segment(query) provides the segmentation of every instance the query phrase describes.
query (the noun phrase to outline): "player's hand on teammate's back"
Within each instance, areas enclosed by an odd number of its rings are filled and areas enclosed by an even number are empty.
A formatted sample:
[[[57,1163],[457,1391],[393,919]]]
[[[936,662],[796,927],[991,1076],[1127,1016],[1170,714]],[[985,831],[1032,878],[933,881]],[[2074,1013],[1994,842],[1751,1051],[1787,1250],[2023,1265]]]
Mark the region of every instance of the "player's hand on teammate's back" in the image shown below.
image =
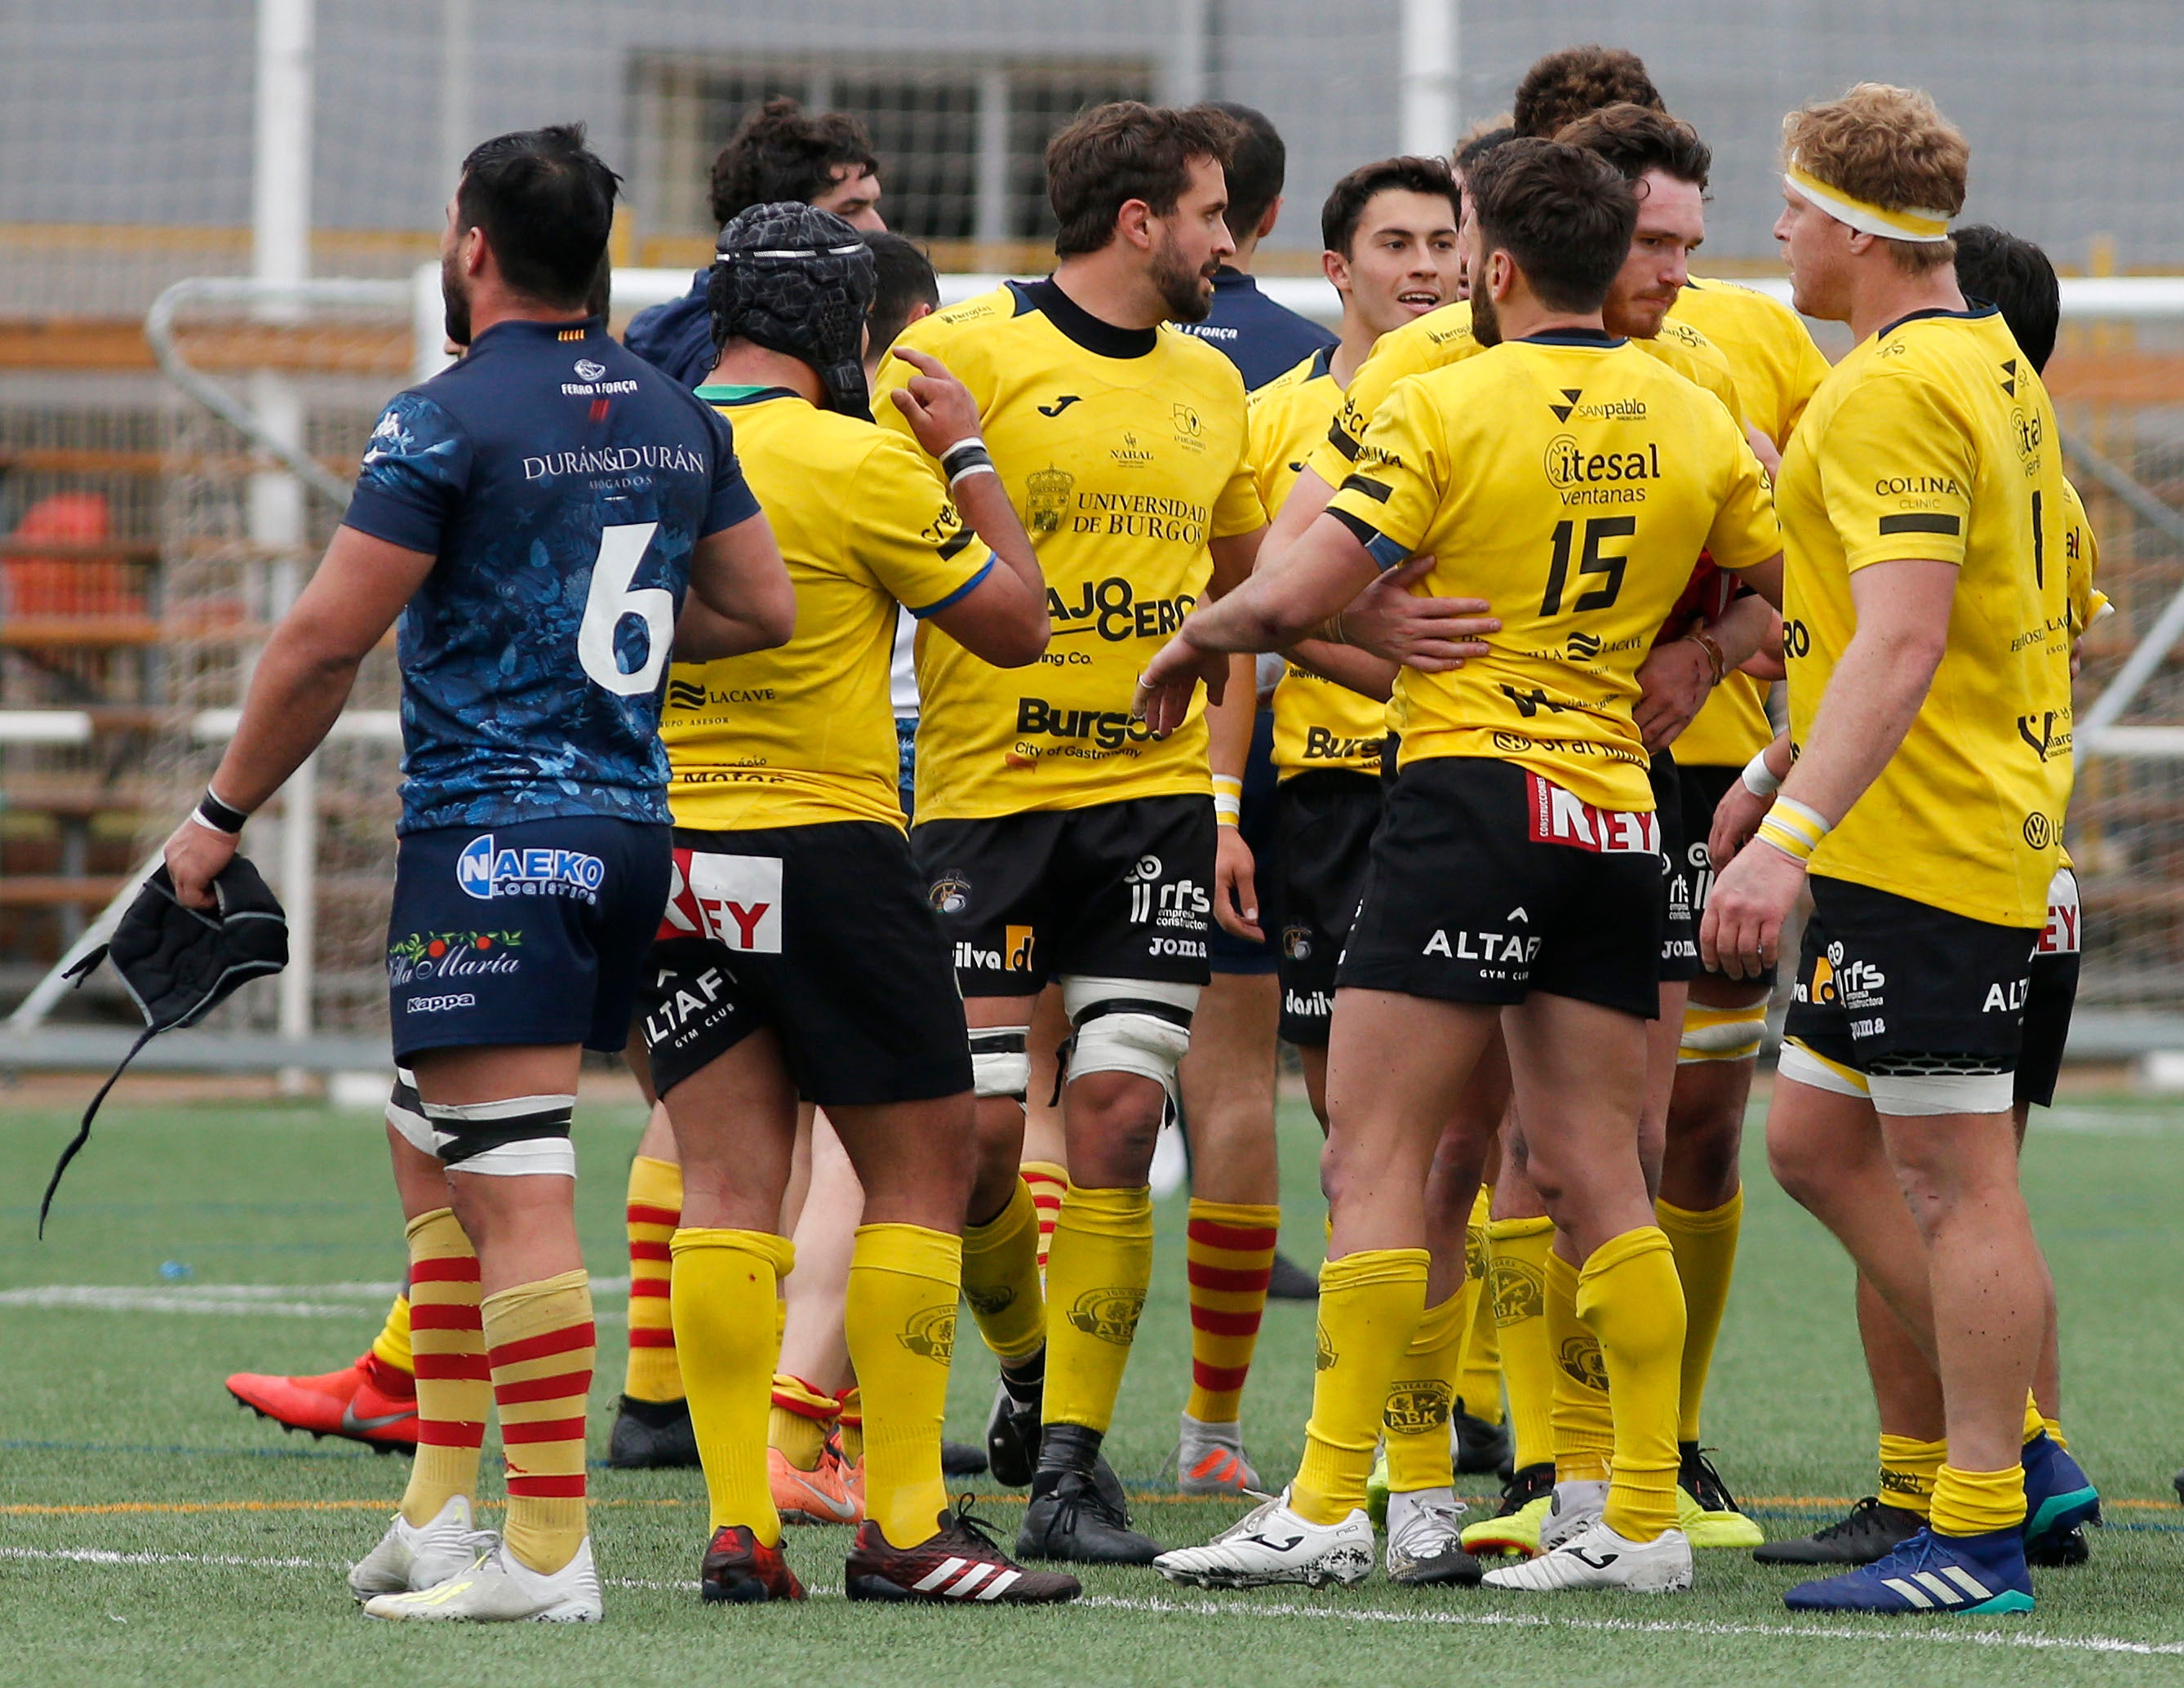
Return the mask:
[[[1156,738],[1164,738],[1182,724],[1188,714],[1197,683],[1206,682],[1209,701],[1217,703],[1223,697],[1230,668],[1228,653],[1201,651],[1179,633],[1157,653],[1139,678],[1132,707],[1133,716],[1145,721]]]
[[[905,417],[922,448],[936,460],[955,444],[980,436],[982,421],[976,403],[967,388],[935,357],[899,344],[889,354],[920,371],[902,386],[893,389],[889,396]]]
[[[1253,852],[1236,826],[1223,825],[1217,827],[1217,855],[1212,901],[1214,916],[1223,928],[1234,936],[1253,942],[1264,942],[1264,933],[1257,922],[1258,910],[1256,887],[1256,862]]]
[[[1680,638],[1656,644],[1635,675],[1641,693],[1632,715],[1648,752],[1658,752],[1674,741],[1696,715],[1712,690],[1712,669],[1706,654],[1698,643]]]
[[[1708,898],[1700,932],[1700,951],[1706,967],[1733,978],[1756,978],[1776,963],[1782,924],[1805,883],[1806,868],[1781,850],[1765,844],[1743,850],[1718,875]],[[1714,837],[1720,838],[1723,822],[1718,813]],[[1739,782],[1723,806],[1742,789]]]
[[[164,859],[174,883],[177,899],[186,907],[205,909],[214,907],[217,900],[212,889],[213,883],[235,856],[239,843],[239,837],[217,832],[187,819],[170,836],[164,847]]]
[[[1431,571],[1437,560],[1429,555],[1417,557],[1373,581],[1340,613],[1343,642],[1425,673],[1451,671],[1490,652],[1483,636],[1501,631],[1502,622],[1489,613],[1490,606],[1485,600],[1418,596],[1410,589]]]

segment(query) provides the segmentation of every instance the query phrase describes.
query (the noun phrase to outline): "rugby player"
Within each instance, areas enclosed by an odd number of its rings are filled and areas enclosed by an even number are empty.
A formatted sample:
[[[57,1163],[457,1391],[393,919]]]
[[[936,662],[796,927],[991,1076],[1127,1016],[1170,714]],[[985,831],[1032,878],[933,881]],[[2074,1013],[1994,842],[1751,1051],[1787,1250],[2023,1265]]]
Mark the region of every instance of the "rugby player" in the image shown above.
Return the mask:
[[[867,131],[858,118],[838,110],[808,116],[794,99],[777,96],[749,114],[713,162],[709,183],[709,209],[716,231],[744,210],[762,203],[802,200],[838,214],[861,231],[882,231],[880,168]],[[697,270],[686,296],[638,312],[625,331],[624,344],[688,387],[705,380],[712,366],[711,322],[705,293],[710,269]]]
[[[166,855],[182,901],[203,905],[243,823],[318,744],[339,713],[361,660],[399,616],[406,777],[387,960],[395,1057],[415,1074],[420,1130],[388,1134],[410,1238],[421,1446],[400,1512],[349,1583],[376,1618],[596,1622],[603,1609],[586,1523],[583,1431],[594,1347],[589,1291],[577,1243],[569,1126],[582,1048],[620,1048],[644,957],[632,934],[658,919],[669,883],[665,755],[657,738],[660,691],[687,586],[704,624],[685,631],[701,655],[764,649],[788,638],[795,609],[783,567],[718,417],[611,339],[585,302],[604,259],[616,182],[572,125],[500,136],[471,152],[449,208],[441,247],[448,337],[471,350],[452,370],[393,400],[372,434],[354,499],[320,566],[258,662],[238,728],[197,815],[170,839]],[[471,1505],[489,1401],[500,1410],[510,1500],[504,1532],[473,1532]]]
[[[783,1555],[764,1453],[775,1368],[774,1304],[794,1252],[777,1230],[802,1095],[824,1109],[865,1192],[848,1278],[845,1324],[863,1406],[865,1513],[844,1574],[850,1599],[1026,1603],[1073,1597],[1075,1579],[1022,1571],[945,1501],[939,1448],[961,1272],[960,1237],[976,1158],[970,1056],[944,939],[911,861],[897,791],[897,757],[885,681],[899,603],[981,660],[1015,666],[1035,661],[1047,643],[1045,588],[1036,559],[982,445],[970,397],[933,359],[904,353],[919,376],[898,389],[897,406],[951,487],[902,438],[872,423],[861,359],[877,266],[856,231],[829,213],[787,202],[747,211],[724,228],[710,287],[720,359],[698,396],[732,418],[754,482],[766,487],[799,603],[797,635],[781,649],[673,671],[661,732],[671,749],[674,882],[640,994],[651,1073],[672,1121],[686,1183],[682,1223],[673,1239],[672,1308],[713,1511],[700,1595],[731,1604],[803,1596]]]
[[[1244,1451],[1239,1423],[1240,1398],[1268,1299],[1279,1290],[1293,1300],[1316,1296],[1316,1281],[1278,1253],[1280,1179],[1274,1135],[1279,1001],[1276,951],[1263,933],[1234,913],[1238,872],[1248,896],[1251,860],[1268,849],[1274,783],[1272,717],[1254,683],[1236,687],[1221,709],[1207,710],[1208,746],[1219,830],[1213,894],[1217,920],[1208,933],[1211,979],[1194,1014],[1191,1050],[1178,1067],[1180,1126],[1188,1139],[1191,1196],[1185,1234],[1193,1373],[1173,1459],[1183,1494],[1237,1496],[1262,1484]],[[1214,296],[1205,320],[1180,326],[1223,352],[1253,390],[1335,343],[1327,329],[1265,298],[1248,272],[1259,243],[1274,230],[1282,203],[1286,149],[1264,114],[1233,102],[1206,106],[1234,122],[1237,137],[1224,175],[1235,253],[1213,276]]]
[[[1578,1312],[1602,1347],[1615,1397],[1613,1485],[1601,1518],[1546,1557],[1490,1574],[1502,1588],[1688,1589],[1691,1550],[1675,1524],[1677,1373],[1683,1325],[1682,1296],[1638,1159],[1646,1020],[1655,1013],[1663,904],[1648,758],[1631,713],[1642,654],[1684,592],[1698,553],[1773,584],[1780,551],[1763,474],[1728,409],[1603,326],[1601,307],[1628,255],[1640,203],[1633,186],[1595,153],[1524,138],[1493,151],[1471,173],[1466,212],[1474,337],[1491,350],[1400,386],[1373,416],[1352,476],[1296,547],[1223,603],[1197,613],[1148,668],[1140,695],[1156,731],[1179,721],[1198,678],[1226,679],[1225,649],[1280,647],[1334,614],[1380,571],[1417,554],[1438,559],[1429,582],[1474,588],[1502,620],[1487,658],[1440,675],[1406,668],[1395,682],[1401,764],[1339,977],[1329,1057],[1330,1256],[1322,1276],[1319,1367],[1305,1460],[1292,1486],[1206,1546],[1163,1555],[1157,1567],[1175,1579],[1228,1585],[1362,1581],[1373,1557],[1363,1490],[1390,1382],[1427,1310],[1427,1177],[1445,1126],[1497,1024],[1504,1029],[1535,1178],[1581,1257]]]
[[[951,942],[969,1018],[984,1150],[964,1250],[964,1292],[1003,1366],[988,1444],[994,1476],[1033,1487],[1017,1552],[1025,1557],[1148,1563],[1159,1545],[1131,1528],[1119,1485],[1099,1482],[1100,1454],[1150,1277],[1153,1228],[1146,1171],[1208,968],[1206,951],[1216,833],[1201,720],[1156,740],[1129,713],[1137,670],[1202,595],[1217,595],[1248,575],[1265,519],[1248,467],[1242,380],[1211,346],[1162,326],[1204,318],[1215,272],[1234,248],[1223,220],[1233,127],[1224,116],[1124,102],[1089,110],[1057,134],[1047,150],[1050,195],[1059,222],[1052,277],[1008,286],[912,324],[899,345],[941,359],[972,393],[994,461],[1042,555],[1054,639],[1035,673],[1019,678],[988,667],[936,628],[920,638],[916,855]],[[1062,1101],[1070,1184],[1054,1234],[1044,1302],[1036,1269],[1036,1210],[1017,1174],[1032,1002],[1050,978],[1061,983],[1072,1030]],[[882,387],[892,392],[911,365],[883,368]]]
[[[2044,1268],[2018,1184],[2012,1106],[2031,959],[2047,916],[2071,767],[2016,726],[2070,720],[2067,570],[2047,552],[2046,506],[2063,497],[2055,417],[2036,374],[1992,305],[1968,305],[1952,269],[1947,221],[1963,205],[1969,147],[1922,92],[1865,83],[1786,120],[1785,209],[1776,226],[1801,312],[1848,323],[1858,343],[1812,398],[1783,464],[1780,498],[1791,564],[1784,610],[1791,723],[1789,745],[1763,752],[1752,781],[1780,780],[1755,835],[1716,877],[1701,941],[1732,976],[1751,977],[1774,960],[1782,919],[1808,883],[1813,897],[1769,1124],[1769,1156],[1789,1191],[1828,1225],[1930,1360],[1940,1381],[1946,1432],[1925,1526],[1873,1564],[1789,1591],[1792,1609],[1907,1613],[2031,1610],[2025,1532],[2070,1529],[2091,1516],[2098,1497],[2031,1404],[2047,1304]],[[1714,827],[1718,860],[1740,840],[1727,808]]]
[[[1266,907],[1245,911],[1280,933],[1281,1036],[1300,1049],[1308,1098],[1324,1129],[1326,1047],[1337,957],[1349,933],[1381,807],[1380,761],[1393,666],[1351,647],[1314,645],[1300,653],[1352,681],[1346,685],[1294,661],[1285,663],[1273,699],[1273,760],[1279,778],[1273,802],[1273,853],[1257,889]],[[1338,181],[1322,209],[1323,270],[1343,302],[1340,338],[1251,396],[1251,463],[1268,513],[1278,513],[1306,459],[1325,432],[1346,387],[1379,336],[1455,298],[1460,283],[1460,192],[1446,161],[1402,156],[1362,166]],[[1440,1250],[1428,1299],[1436,1310],[1447,1306],[1416,1364],[1406,1368],[1392,1394],[1400,1402],[1388,1413],[1387,1571],[1393,1580],[1429,1585],[1468,1564],[1449,1552],[1457,1546],[1450,1438],[1455,1368],[1472,1302],[1450,1302],[1451,1260]],[[1245,673],[1240,666],[1230,682],[1240,691]]]
[[[1877,1494],[1862,1498],[1845,1517],[1805,1537],[1769,1544],[1754,1556],[1763,1563],[1860,1564],[1879,1558],[1916,1531],[1930,1511],[1933,1475],[1944,1451],[1946,1434],[1939,1381],[1917,1343],[1863,1276],[1858,1286],[1858,1325],[1880,1413],[1880,1474]],[[2078,887],[2064,850],[2050,889],[2048,922],[2031,958],[2013,1106],[2014,1128],[2020,1145],[2032,1106],[2051,1105],[2076,991],[2080,946]],[[2053,268],[2039,247],[1986,225],[1953,229],[1955,276],[1967,300],[1992,303],[2036,373],[2043,372],[2059,327],[2059,287]],[[2070,577],[2070,634],[2073,641],[2111,609],[2095,586],[2098,549],[2081,503],[2065,477],[2061,506],[2042,515],[2059,523],[2047,554],[2063,559]],[[2046,1286],[2047,1314],[2033,1391],[2046,1430],[2061,1444],[2059,1354],[2052,1274]],[[2029,1532],[2026,1558],[2031,1565],[2081,1563],[2090,1555],[2082,1529]]]

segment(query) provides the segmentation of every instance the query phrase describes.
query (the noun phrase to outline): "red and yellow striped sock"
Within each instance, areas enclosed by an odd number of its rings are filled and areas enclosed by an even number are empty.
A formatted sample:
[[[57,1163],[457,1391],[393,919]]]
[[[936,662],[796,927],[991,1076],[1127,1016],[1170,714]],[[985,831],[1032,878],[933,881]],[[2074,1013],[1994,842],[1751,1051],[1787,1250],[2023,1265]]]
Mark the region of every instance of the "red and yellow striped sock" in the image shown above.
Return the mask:
[[[395,1297],[389,1308],[382,1329],[370,1345],[370,1352],[385,1365],[395,1370],[414,1375],[415,1368],[411,1337],[410,1306],[406,1288]]]
[[[558,1572],[574,1557],[587,1532],[585,1412],[595,1357],[595,1332],[588,1275],[582,1267],[488,1295],[481,1306],[494,1400],[500,1420],[509,1499],[503,1537],[507,1549],[521,1563],[543,1574]]]
[[[632,1160],[627,1188],[627,1223],[631,1271],[628,1358],[624,1394],[632,1399],[653,1402],[674,1401],[684,1395],[672,1319],[671,1240],[680,1222],[683,1178],[678,1164],[640,1155]]]
[[[450,1208],[421,1214],[406,1226],[410,1259],[410,1326],[420,1425],[418,1449],[401,1505],[402,1516],[414,1527],[425,1525],[455,1496],[474,1496],[491,1394],[479,1304],[479,1267],[475,1252]]]
[[[789,1373],[777,1372],[773,1376],[766,1440],[770,1448],[781,1452],[792,1466],[810,1472],[819,1465],[827,1435],[833,1432],[840,1411],[836,1398]]]
[[[1194,1197],[1190,1201],[1187,1228],[1187,1269],[1191,1329],[1192,1381],[1184,1414],[1202,1423],[1225,1424],[1238,1422],[1241,1396],[1262,1322],[1278,1235],[1279,1209],[1274,1205],[1217,1203]]]
[[[1043,1282],[1046,1271],[1052,1238],[1069,1185],[1067,1169],[1054,1162],[1028,1161],[1021,1164],[1018,1176],[1029,1190],[1038,1215],[1037,1266]]]
[[[854,1384],[836,1396],[838,1413],[836,1421],[842,1457],[848,1465],[854,1467],[865,1455],[866,1447],[864,1406],[861,1385]]]

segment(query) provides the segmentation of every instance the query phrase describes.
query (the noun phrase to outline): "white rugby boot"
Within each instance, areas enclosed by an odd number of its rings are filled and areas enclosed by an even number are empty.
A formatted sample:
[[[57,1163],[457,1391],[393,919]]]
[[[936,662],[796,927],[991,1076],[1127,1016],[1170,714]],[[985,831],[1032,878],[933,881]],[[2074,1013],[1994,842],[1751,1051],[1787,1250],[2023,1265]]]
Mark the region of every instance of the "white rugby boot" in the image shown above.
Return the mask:
[[[1689,1541],[1681,1530],[1671,1528],[1652,1542],[1638,1543],[1621,1536],[1602,1520],[1597,1520],[1542,1557],[1485,1574],[1484,1583],[1488,1588],[1540,1592],[1605,1590],[1650,1593],[1690,1592],[1693,1585],[1693,1560]]]
[[[603,1618],[600,1585],[588,1535],[567,1565],[550,1575],[531,1570],[510,1553],[501,1538],[494,1535],[471,1566],[435,1585],[408,1593],[380,1595],[365,1602],[365,1615],[383,1619],[489,1623],[497,1622],[597,1623]]]
[[[1240,1589],[1281,1585],[1356,1586],[1371,1574],[1376,1536],[1363,1509],[1354,1510],[1340,1523],[1328,1527],[1308,1523],[1289,1508],[1287,1488],[1279,1496],[1262,1504],[1205,1546],[1172,1550],[1154,1559],[1154,1568],[1172,1582],[1206,1587]]]
[[[469,1497],[455,1495],[423,1526],[411,1526],[398,1511],[379,1543],[349,1570],[347,1582],[354,1596],[361,1602],[381,1594],[400,1593],[430,1587],[465,1568],[481,1552]]]
[[[1547,1514],[1540,1525],[1539,1552],[1548,1553],[1589,1528],[1602,1517],[1610,1485],[1605,1481],[1571,1481],[1557,1483]]]

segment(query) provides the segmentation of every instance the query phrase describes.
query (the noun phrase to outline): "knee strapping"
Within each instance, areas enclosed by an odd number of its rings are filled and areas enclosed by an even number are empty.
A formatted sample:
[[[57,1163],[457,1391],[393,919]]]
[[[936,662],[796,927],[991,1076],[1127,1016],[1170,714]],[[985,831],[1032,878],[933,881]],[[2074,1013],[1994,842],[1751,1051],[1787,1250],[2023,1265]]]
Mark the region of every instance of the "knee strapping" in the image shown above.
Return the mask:
[[[488,1176],[576,1175],[576,1158],[569,1134],[575,1099],[573,1094],[518,1097],[470,1105],[423,1104],[422,1111],[432,1131],[435,1154],[452,1170]]]
[[[1101,1072],[1123,1072],[1150,1078],[1174,1097],[1178,1067],[1190,1047],[1191,1020],[1200,993],[1199,986],[1114,978],[1077,977],[1062,979],[1064,1008],[1072,1028],[1067,1075],[1068,1083]]]
[[[1029,1072],[1028,1049],[1028,1026],[972,1028],[969,1033],[976,1097],[1010,1097],[1021,1104],[1025,1100]]]
[[[394,1083],[386,1107],[385,1120],[404,1139],[421,1154],[437,1157],[439,1152],[431,1124],[426,1117],[411,1071],[398,1067]]]
[[[1818,1054],[1797,1040],[1786,1039],[1780,1053],[1778,1075],[1829,1093],[1870,1100],[1870,1090],[1864,1075],[1848,1067]]]
[[[1684,1010],[1678,1064],[1740,1061],[1756,1058],[1761,1047],[1767,1017],[1767,1005],[1763,1000],[1744,1007],[1722,1008],[1688,1001]]]

